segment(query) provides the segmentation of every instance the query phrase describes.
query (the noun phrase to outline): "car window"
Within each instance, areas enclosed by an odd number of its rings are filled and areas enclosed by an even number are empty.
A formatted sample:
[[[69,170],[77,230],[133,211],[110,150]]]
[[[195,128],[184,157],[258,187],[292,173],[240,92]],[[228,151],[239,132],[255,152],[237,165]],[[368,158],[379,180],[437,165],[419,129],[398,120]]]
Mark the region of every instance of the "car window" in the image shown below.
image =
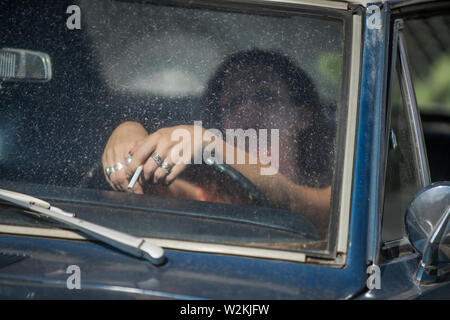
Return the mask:
[[[406,104],[401,93],[398,76],[394,75],[391,88],[390,143],[388,154],[386,170],[384,210],[382,225],[382,240],[385,242],[401,239],[405,234],[404,225],[404,215],[408,205],[415,195],[421,188],[416,162],[415,147],[412,132],[411,124]]]
[[[450,34],[450,14],[444,15],[428,16],[417,18],[404,19],[404,34],[409,57],[411,71],[418,105],[422,112],[440,114],[450,116]]]
[[[79,201],[77,190],[107,191],[96,203],[121,202],[133,207],[140,197],[148,197],[169,215],[174,206],[180,218],[195,206],[196,214],[205,214],[205,218],[196,220],[196,231],[173,225],[167,230],[153,223],[147,233],[142,223],[139,228],[140,235],[224,243],[231,242],[249,246],[278,247],[271,235],[253,227],[239,237],[228,238],[221,224],[200,228],[208,215],[221,214],[220,223],[226,222],[227,212],[246,215],[245,219],[267,226],[273,225],[277,218],[290,227],[290,233],[281,237],[291,250],[302,250],[308,242],[315,248],[325,248],[328,242],[333,193],[338,193],[338,131],[343,130],[339,119],[345,116],[343,72],[346,53],[344,21],[341,15],[312,13],[304,9],[289,10],[272,6],[264,9],[253,6],[207,5],[203,2],[186,4],[133,1],[80,1],[13,1],[1,12],[2,46],[49,53],[53,70],[53,79],[46,83],[2,82],[0,113],[0,166],[2,186],[38,185],[43,190],[71,190],[73,203]],[[226,150],[214,149],[207,154],[225,167],[205,165],[205,148],[200,155],[199,162],[191,163],[168,185],[155,183],[156,171],[148,178],[145,171],[151,166],[165,177],[176,171],[176,162],[162,171],[162,161],[169,159],[169,149],[145,139],[154,134],[173,136],[176,128],[189,133],[200,127],[200,140],[210,133],[221,139],[236,154],[229,158]],[[128,190],[112,179],[122,168],[116,166],[118,160],[104,150],[123,152],[122,166],[133,148],[133,160],[148,151],[142,164],[145,170],[137,184],[143,186],[143,195],[124,193]],[[134,134],[131,129],[120,136],[117,129],[127,123],[146,133],[122,151],[123,144],[114,145],[113,136],[126,140]],[[299,216],[312,226],[313,232],[295,236]],[[80,7],[80,27],[68,28],[76,11],[66,11],[71,4]],[[256,202],[250,190],[252,186],[268,202]],[[118,170],[107,177],[106,167]],[[186,211],[180,209],[184,200]],[[154,144],[163,149],[151,149]]]
[[[386,166],[384,207],[382,219],[382,239],[383,243],[393,242],[401,239],[406,236],[404,218],[406,210],[410,202],[419,190],[423,189],[425,181],[421,171],[420,161],[418,153],[420,147],[418,141],[417,133],[413,124],[417,120],[414,115],[415,101],[415,97],[408,88],[410,82],[406,52],[404,45],[403,34],[400,30],[398,46],[398,52],[394,55],[395,61],[389,90],[390,94],[390,114],[388,118],[390,123],[389,130],[389,147]]]
[[[423,15],[415,15],[411,17],[405,17],[404,28],[405,41],[407,46],[411,72],[418,106],[421,112],[427,151],[432,181],[443,181],[450,180],[450,152],[441,152],[450,149],[450,25],[450,14],[441,12],[440,14],[431,16]]]

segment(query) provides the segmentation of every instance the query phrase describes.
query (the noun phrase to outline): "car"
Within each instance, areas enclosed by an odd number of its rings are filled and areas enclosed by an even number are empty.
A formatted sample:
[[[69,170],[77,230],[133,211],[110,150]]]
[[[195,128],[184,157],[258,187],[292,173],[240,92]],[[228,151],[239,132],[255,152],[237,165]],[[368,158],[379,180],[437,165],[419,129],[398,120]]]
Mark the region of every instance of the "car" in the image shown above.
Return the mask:
[[[2,29],[0,59],[1,84],[0,93],[0,299],[287,299],[450,299],[450,182],[450,160],[449,37],[450,7],[446,1],[331,1],[327,0],[147,1],[36,1],[17,0],[1,3],[0,24]],[[266,155],[265,166],[253,176],[246,168],[256,164],[223,159],[217,145],[201,150],[198,163],[191,164],[169,186],[152,184],[147,174],[161,166],[164,157],[136,142],[125,167],[107,159],[114,136],[128,124],[147,130],[140,142],[163,136],[169,128],[200,128],[201,143],[214,140],[204,135],[212,131],[229,145],[237,141],[248,155],[254,141],[259,159]],[[145,159],[131,186],[149,183],[145,193],[127,191],[112,175],[131,168],[141,151]],[[166,177],[176,170],[168,163]],[[120,137],[131,137],[129,130]]]

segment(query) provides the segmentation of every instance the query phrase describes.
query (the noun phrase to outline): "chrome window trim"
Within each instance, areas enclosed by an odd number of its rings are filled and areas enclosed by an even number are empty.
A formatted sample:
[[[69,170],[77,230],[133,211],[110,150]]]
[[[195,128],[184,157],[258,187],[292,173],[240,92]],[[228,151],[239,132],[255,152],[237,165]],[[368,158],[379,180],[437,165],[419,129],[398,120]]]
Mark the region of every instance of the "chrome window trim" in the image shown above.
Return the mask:
[[[337,253],[347,253],[349,230],[353,181],[354,158],[355,154],[357,120],[359,96],[360,73],[361,59],[362,16],[355,14],[353,18],[352,43],[350,74],[350,81],[349,96],[347,116],[347,127],[344,158],[344,165],[341,188],[341,195],[339,213],[339,225],[336,249]]]
[[[398,36],[398,53],[400,61],[401,83],[405,100],[407,107],[409,118],[408,120],[411,121],[412,129],[412,134],[414,141],[415,150],[417,161],[419,178],[423,188],[424,187],[430,184],[431,180],[424,139],[421,121],[419,114],[414,90],[411,76],[409,69],[407,58],[407,53],[402,30],[400,28]]]
[[[382,206],[384,191],[384,177],[386,149],[385,141],[387,141],[386,118],[386,109],[387,85],[389,66],[388,58],[390,53],[389,43],[390,35],[389,25],[390,17],[390,6],[388,2],[381,10],[382,22],[382,27],[379,29],[365,28],[364,61],[367,65],[364,70],[361,88],[362,104],[364,104],[364,120],[371,122],[366,124],[370,140],[365,142],[366,146],[361,145],[362,150],[370,155],[368,159],[369,163],[366,166],[367,181],[359,184],[367,189],[367,198],[363,201],[367,201],[365,210],[367,210],[366,263],[371,264],[377,261],[380,243]],[[365,22],[371,17],[367,14]],[[370,143],[369,147],[366,143]]]
[[[381,244],[373,246],[368,260],[378,263],[380,260],[380,253],[386,247],[386,242],[382,242],[383,226],[382,222],[385,212],[384,208],[385,206],[385,192],[386,176],[389,150],[391,131],[391,102],[393,82],[398,75],[398,71],[397,70],[399,62],[398,63],[399,58],[398,49],[399,35],[402,24],[401,20],[397,20],[393,21],[392,36],[390,40],[389,57],[388,67],[389,66],[387,77],[386,99],[385,103],[386,107],[386,113],[385,111],[386,118],[385,133],[383,143],[384,147],[382,173],[383,171],[382,186],[382,190],[380,190],[381,198],[381,207],[379,226],[379,238],[376,239],[376,244],[380,238]],[[399,243],[397,242],[391,241],[390,243]],[[395,134],[392,130],[392,133],[395,138]]]
[[[286,251],[275,249],[252,248],[248,247],[199,242],[168,239],[143,237],[143,239],[166,249],[170,249],[208,253],[227,255],[232,255],[259,258],[298,262],[304,263],[306,260],[306,254],[297,252]],[[39,237],[45,237],[57,239],[74,240],[88,240],[90,239],[76,232],[67,230],[44,228],[29,227],[15,226],[0,224],[0,234],[32,236]]]

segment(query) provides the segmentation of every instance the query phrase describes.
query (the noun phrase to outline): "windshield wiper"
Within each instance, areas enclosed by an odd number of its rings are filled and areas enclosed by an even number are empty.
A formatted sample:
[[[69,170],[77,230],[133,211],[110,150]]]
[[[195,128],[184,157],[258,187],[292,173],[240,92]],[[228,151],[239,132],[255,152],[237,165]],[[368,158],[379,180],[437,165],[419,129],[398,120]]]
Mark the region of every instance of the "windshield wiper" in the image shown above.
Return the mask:
[[[128,234],[95,224],[75,217],[75,214],[64,211],[62,209],[52,206],[46,201],[24,194],[7,190],[0,189],[0,199],[14,204],[21,207],[29,210],[33,212],[25,212],[31,214],[37,214],[46,218],[57,221],[74,228],[98,240],[108,244],[115,248],[119,249],[136,257],[146,259],[155,265],[160,265],[164,263],[166,259],[164,254],[164,250],[160,247],[152,244],[144,239],[135,237]]]

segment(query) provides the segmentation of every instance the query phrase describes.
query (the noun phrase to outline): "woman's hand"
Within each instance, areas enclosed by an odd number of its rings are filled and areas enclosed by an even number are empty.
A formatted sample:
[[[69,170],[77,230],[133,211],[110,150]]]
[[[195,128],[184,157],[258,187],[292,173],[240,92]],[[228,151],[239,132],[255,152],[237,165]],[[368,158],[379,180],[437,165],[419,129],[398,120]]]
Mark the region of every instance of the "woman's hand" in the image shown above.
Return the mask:
[[[144,140],[148,135],[147,131],[139,123],[133,122],[124,122],[115,129],[109,138],[102,157],[102,161],[105,177],[114,190],[121,191],[127,191],[128,182],[131,176],[126,169],[125,160],[130,153],[130,152],[139,142]],[[137,193],[143,193],[142,185],[136,184],[134,191]],[[106,168],[114,168],[115,171],[108,177],[105,172]],[[120,162],[124,166],[121,170],[117,170],[116,164]]]
[[[141,185],[148,183],[170,185],[191,162],[194,153],[202,148],[201,143],[198,147],[194,142],[194,131],[199,130],[196,134],[203,135],[203,128],[190,125],[181,125],[172,127],[160,129],[141,140],[131,149],[130,153],[132,157],[131,163],[126,168],[126,175],[131,177],[138,166],[143,165],[143,174],[141,174]],[[165,170],[164,165],[170,167]],[[157,158],[156,161],[153,157]],[[160,163],[157,163],[158,159]]]

